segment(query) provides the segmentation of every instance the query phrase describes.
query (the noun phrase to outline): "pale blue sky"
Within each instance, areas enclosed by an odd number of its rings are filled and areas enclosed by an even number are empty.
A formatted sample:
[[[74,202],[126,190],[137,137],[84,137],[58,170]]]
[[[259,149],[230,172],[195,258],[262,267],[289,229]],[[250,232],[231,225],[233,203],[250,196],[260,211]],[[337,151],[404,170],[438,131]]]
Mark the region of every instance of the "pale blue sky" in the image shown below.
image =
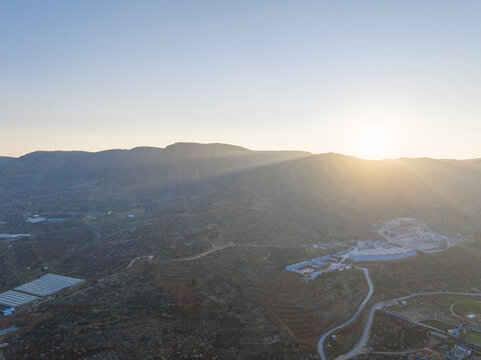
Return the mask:
[[[300,149],[318,153],[331,151],[369,158],[411,156],[464,158],[481,157],[481,1],[174,1],[0,0],[0,155],[17,156],[34,150],[77,149],[92,151],[146,145],[162,147],[177,141],[220,142],[236,144],[255,149]]]

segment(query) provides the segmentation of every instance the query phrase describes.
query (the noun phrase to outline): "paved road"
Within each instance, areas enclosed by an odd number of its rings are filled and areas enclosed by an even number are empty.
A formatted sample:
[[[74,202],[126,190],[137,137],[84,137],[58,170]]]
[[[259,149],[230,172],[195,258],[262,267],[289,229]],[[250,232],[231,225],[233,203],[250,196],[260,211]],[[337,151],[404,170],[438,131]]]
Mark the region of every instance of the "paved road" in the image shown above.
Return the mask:
[[[381,304],[377,303],[372,307],[362,335],[361,337],[354,347],[347,353],[340,356],[335,359],[338,360],[345,360],[350,359],[358,354],[363,348],[367,342],[369,338],[370,329],[374,318],[375,311],[381,308]]]
[[[323,335],[318,342],[318,352],[322,360],[328,360],[324,352],[323,345],[326,339],[332,334],[336,331],[340,329],[349,325],[355,321],[360,314],[366,304],[370,299],[373,293],[374,289],[371,279],[369,275],[369,272],[367,268],[358,268],[363,271],[369,286],[369,291],[366,297],[360,305],[358,309],[349,320],[338,326],[330,330]]]
[[[413,297],[427,295],[452,295],[475,296],[481,296],[481,294],[472,293],[454,292],[424,292],[422,293],[416,293],[406,296],[383,301],[374,304],[370,310],[369,317],[367,322],[364,328],[362,336],[354,348],[347,353],[336,358],[336,360],[345,360],[350,359],[360,353],[365,343],[366,344],[369,337],[370,330],[374,316],[376,310],[381,309],[385,303],[399,301],[408,299]],[[321,356],[322,359],[325,360],[325,357]]]

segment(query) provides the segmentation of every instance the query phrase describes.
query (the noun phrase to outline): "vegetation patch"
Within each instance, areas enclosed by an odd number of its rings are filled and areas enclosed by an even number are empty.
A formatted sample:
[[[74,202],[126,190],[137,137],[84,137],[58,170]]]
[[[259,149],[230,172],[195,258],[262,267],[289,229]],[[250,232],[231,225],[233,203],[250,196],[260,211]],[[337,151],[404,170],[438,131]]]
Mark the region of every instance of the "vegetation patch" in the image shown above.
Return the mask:
[[[450,296],[445,299],[445,301],[451,304],[455,303],[454,307],[456,310],[460,310],[466,312],[477,313],[481,313],[481,297],[459,296]]]
[[[369,346],[377,351],[399,351],[420,348],[424,346],[428,341],[428,333],[427,329],[415,325],[386,313],[377,311],[375,315],[372,330],[372,334],[369,342]]]
[[[481,333],[479,332],[472,331],[467,335],[466,340],[467,341],[471,342],[479,346],[481,346]]]

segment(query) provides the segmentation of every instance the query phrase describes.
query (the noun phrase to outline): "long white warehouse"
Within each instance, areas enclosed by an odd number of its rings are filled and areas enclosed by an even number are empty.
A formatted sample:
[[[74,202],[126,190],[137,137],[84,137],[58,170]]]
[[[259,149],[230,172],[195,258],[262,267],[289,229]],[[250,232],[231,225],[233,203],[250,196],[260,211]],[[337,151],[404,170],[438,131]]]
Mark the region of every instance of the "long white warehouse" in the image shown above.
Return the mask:
[[[349,253],[349,258],[355,261],[383,261],[394,260],[416,255],[416,251],[413,249],[405,247],[384,246],[368,249],[359,249],[357,248]]]
[[[53,274],[50,273],[43,276],[38,279],[20,286],[16,287],[15,290],[34,295],[39,296],[46,296],[52,294],[61,290],[78,284],[84,281],[84,280]]]
[[[30,295],[10,290],[0,294],[0,305],[15,308],[37,300],[43,300],[39,297]]]

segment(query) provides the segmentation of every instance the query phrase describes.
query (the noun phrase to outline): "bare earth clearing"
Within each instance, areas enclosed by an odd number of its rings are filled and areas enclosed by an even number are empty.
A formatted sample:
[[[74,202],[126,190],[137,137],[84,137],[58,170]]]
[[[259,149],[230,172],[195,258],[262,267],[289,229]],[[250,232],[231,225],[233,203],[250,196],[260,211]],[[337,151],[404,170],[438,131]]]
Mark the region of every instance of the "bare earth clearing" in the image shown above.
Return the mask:
[[[428,226],[413,218],[397,218],[385,223],[377,232],[389,242],[397,243],[402,246],[407,247],[426,253],[433,253],[449,249],[450,247],[459,243],[467,241],[466,239],[460,236],[455,238],[441,235],[434,233]]]

